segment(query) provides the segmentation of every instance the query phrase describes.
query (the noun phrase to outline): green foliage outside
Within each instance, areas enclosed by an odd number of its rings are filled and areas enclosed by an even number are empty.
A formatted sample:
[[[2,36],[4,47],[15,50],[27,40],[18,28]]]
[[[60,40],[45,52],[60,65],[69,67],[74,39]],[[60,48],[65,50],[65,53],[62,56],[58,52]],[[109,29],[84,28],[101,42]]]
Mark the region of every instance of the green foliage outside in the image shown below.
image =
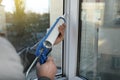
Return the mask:
[[[49,26],[49,13],[47,13],[40,15],[42,14],[37,14],[33,12],[31,12],[25,13],[24,3],[23,2],[25,1],[21,0],[14,0],[15,2],[15,10],[13,14],[11,13],[6,13],[6,20],[9,22],[6,22],[12,25],[7,26],[8,38],[15,47],[17,50],[18,52],[21,49],[25,48],[29,46],[29,47],[33,45],[40,40],[43,36],[43,35],[38,36],[40,37],[39,39],[37,34],[45,34],[46,30]]]

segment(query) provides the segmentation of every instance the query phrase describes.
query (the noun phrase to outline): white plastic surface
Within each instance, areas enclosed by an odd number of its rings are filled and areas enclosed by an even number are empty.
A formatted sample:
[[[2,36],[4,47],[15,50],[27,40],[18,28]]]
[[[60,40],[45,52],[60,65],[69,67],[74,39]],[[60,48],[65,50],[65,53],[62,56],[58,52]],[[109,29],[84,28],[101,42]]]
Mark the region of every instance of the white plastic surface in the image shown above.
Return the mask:
[[[47,41],[49,41],[52,45],[53,46],[55,41],[59,34],[59,32],[58,27],[64,23],[65,22],[61,19],[60,19],[51,33],[46,40]]]

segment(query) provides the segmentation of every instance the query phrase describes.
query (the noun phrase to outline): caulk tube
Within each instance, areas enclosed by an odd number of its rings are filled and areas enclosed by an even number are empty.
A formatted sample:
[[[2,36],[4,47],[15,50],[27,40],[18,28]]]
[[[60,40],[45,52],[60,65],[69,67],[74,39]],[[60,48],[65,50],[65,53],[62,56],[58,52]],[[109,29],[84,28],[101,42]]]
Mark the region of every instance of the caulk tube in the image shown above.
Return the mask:
[[[49,35],[46,39],[44,43],[44,46],[46,46],[46,48],[52,48],[52,46],[53,46],[55,41],[59,34],[58,27],[64,23],[65,23],[65,21],[64,17],[58,17],[60,18],[56,19],[56,21],[53,25],[48,32]]]

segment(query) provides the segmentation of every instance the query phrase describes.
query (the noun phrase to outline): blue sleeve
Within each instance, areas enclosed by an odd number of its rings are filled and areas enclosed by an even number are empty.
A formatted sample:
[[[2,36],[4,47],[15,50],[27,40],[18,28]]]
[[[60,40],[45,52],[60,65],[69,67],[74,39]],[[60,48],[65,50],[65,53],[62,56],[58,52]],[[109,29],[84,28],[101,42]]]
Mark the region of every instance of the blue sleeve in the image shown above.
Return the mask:
[[[42,77],[38,78],[38,80],[50,80],[50,78],[46,77]]]

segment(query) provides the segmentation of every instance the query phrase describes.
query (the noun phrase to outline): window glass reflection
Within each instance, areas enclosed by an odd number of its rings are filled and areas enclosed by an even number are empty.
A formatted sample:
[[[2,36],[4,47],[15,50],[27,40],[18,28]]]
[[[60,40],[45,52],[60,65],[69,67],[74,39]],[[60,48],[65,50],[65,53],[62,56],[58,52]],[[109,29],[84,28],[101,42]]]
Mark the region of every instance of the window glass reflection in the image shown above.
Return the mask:
[[[120,30],[119,25],[120,27],[119,20],[119,11],[120,7],[119,5],[120,1],[118,0],[99,0],[91,2],[88,0],[84,0],[82,4],[82,13],[81,17],[82,21],[82,30],[81,47],[80,64],[80,75],[85,77],[89,79],[90,80],[116,80],[120,79],[120,71],[119,73],[120,65],[120,54],[119,56],[120,50],[120,44],[119,40],[120,36]]]

